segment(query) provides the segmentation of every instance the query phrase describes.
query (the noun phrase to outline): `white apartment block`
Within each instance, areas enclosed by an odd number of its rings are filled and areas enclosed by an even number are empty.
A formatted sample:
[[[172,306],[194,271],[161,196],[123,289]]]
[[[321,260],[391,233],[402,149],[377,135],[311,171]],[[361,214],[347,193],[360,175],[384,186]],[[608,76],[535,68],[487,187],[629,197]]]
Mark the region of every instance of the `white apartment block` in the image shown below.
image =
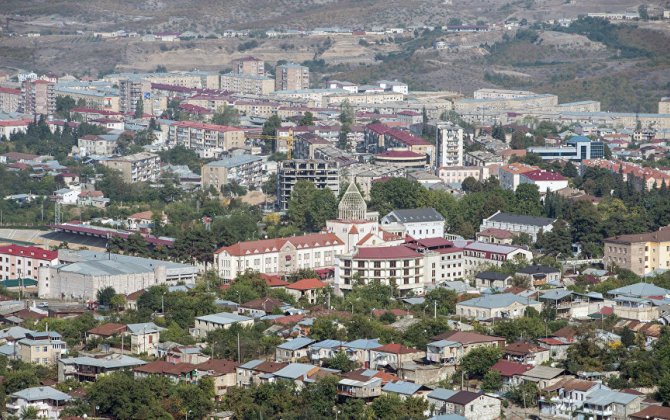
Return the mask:
[[[38,267],[47,267],[58,264],[58,252],[31,246],[8,245],[0,247],[0,279],[7,279],[26,278],[37,279],[38,271]]]
[[[436,141],[437,157],[434,167],[442,167],[463,166],[463,130],[460,126],[447,122],[440,122],[436,128]]]

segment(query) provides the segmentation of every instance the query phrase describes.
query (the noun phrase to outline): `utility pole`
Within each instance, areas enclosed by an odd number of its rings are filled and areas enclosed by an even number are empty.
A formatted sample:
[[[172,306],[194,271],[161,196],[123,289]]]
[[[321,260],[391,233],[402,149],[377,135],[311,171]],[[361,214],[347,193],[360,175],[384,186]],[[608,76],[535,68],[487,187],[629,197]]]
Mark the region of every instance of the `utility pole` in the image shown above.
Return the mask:
[[[242,362],[241,361],[240,348],[240,336],[238,331],[237,336],[237,349],[238,363]]]
[[[434,319],[436,319],[437,315],[437,301],[434,301]]]

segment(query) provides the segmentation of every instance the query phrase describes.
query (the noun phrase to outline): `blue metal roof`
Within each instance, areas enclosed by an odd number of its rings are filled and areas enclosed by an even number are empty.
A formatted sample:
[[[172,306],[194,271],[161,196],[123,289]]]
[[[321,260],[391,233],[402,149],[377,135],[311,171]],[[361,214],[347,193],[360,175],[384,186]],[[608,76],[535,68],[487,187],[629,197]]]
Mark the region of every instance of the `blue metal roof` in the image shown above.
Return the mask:
[[[409,382],[400,381],[394,383],[390,382],[383,386],[382,390],[386,392],[397,393],[395,394],[411,395],[415,394],[423,386],[418,384]]]
[[[46,386],[44,387],[36,387],[23,389],[12,394],[12,396],[21,399],[31,402],[36,401],[50,400],[59,401],[68,401],[73,398],[69,395],[51,387]]]
[[[345,343],[344,341],[334,340],[328,339],[330,340],[324,340],[319,342],[313,343],[310,347],[314,349],[331,349],[340,347],[344,345]]]
[[[440,400],[446,400],[448,399],[457,393],[457,391],[448,389],[440,388],[436,388],[426,396],[429,398]]]
[[[468,300],[460,303],[461,305],[466,306],[485,308],[489,309],[506,307],[514,303],[520,303],[525,305],[540,304],[537,301],[522,297],[509,293],[488,295]]]
[[[277,348],[287,350],[295,350],[303,348],[315,342],[316,341],[305,337],[299,337],[294,339],[287,341],[277,346]]]
[[[310,371],[316,367],[316,366],[310,364],[296,363],[292,363],[287,366],[273,373],[275,376],[285,378],[292,379],[296,379],[307,374]]]
[[[245,363],[238,367],[245,369],[252,369],[261,364],[262,362],[263,364],[263,360],[252,360],[250,361]]]
[[[669,294],[670,294],[670,290],[659,287],[649,283],[644,283],[640,282],[635,284],[615,289],[609,291],[609,294],[615,296],[620,295],[624,295],[634,297],[663,296]]]
[[[368,350],[379,347],[383,346],[379,341],[379,339],[359,339],[344,344],[344,347],[356,349]]]

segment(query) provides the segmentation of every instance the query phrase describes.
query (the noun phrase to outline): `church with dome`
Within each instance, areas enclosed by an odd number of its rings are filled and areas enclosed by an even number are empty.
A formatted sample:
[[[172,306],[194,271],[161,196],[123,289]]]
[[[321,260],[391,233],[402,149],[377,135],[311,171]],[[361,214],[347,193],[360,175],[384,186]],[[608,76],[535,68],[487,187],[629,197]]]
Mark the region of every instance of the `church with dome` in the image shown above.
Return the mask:
[[[398,241],[403,242],[401,238],[387,233],[380,229],[378,212],[368,212],[366,202],[354,182],[349,185],[338,206],[338,218],[334,220],[328,220],[326,223],[326,232],[334,234],[345,243],[346,254],[352,252],[359,247],[384,246],[388,246],[390,241]]]

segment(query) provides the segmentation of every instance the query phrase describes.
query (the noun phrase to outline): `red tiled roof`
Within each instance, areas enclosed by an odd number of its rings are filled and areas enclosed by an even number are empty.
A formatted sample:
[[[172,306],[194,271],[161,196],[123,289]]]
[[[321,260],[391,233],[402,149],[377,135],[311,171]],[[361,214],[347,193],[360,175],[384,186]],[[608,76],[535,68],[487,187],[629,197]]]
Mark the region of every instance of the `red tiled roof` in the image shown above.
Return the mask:
[[[458,342],[464,344],[468,344],[484,342],[495,342],[504,341],[505,339],[501,337],[494,336],[490,336],[474,332],[454,331],[449,331],[431,338],[434,340],[446,340]]]
[[[286,243],[290,243],[299,249],[306,248],[312,248],[344,244],[335,234],[329,233],[317,233],[285,238],[270,239],[242,242],[226,247],[222,247],[214,253],[218,254],[225,251],[234,256],[240,256],[252,254],[261,254],[271,252],[278,252]]]
[[[417,258],[421,257],[421,254],[401,245],[396,246],[386,247],[375,247],[359,248],[353,259],[357,260],[392,259]]]
[[[0,126],[8,127],[21,126],[27,126],[33,121],[29,120],[0,120]]]
[[[255,299],[244,303],[239,307],[250,309],[261,310],[267,312],[271,312],[275,309],[280,307],[284,304],[280,299],[269,298],[265,298],[261,298]]]
[[[521,375],[532,368],[532,366],[506,360],[500,360],[490,368],[491,370],[496,371],[502,376],[507,377],[512,377],[516,375]]]
[[[430,143],[423,139],[401,130],[392,128],[386,125],[378,123],[373,124],[369,124],[365,128],[376,133],[380,135],[383,135],[394,139],[401,143],[412,146],[413,145],[430,145]]]
[[[78,113],[87,113],[105,115],[114,115],[119,116],[123,115],[122,113],[114,111],[107,110],[103,110],[92,108],[82,107],[72,108],[71,112]]]
[[[236,372],[236,368],[240,364],[235,361],[231,360],[219,359],[211,359],[207,361],[194,366],[199,370],[206,371],[212,371],[220,375],[234,373]]]
[[[643,419],[666,420],[670,420],[670,407],[659,406],[655,405],[652,405],[645,408],[638,412],[629,415],[631,419]]]
[[[396,354],[410,354],[419,352],[420,350],[408,347],[401,344],[394,343],[390,343],[373,349],[375,351]]]
[[[16,89],[5,87],[0,87],[0,93],[7,93],[16,95],[20,95],[21,94],[21,90],[20,89]]]
[[[295,324],[301,321],[305,318],[305,315],[301,314],[298,314],[294,315],[290,315],[276,318],[270,321],[272,323],[284,325],[290,325]]]
[[[39,247],[29,246],[10,245],[6,246],[0,246],[0,255],[11,255],[19,257],[36,259],[39,260],[50,261],[54,260],[58,258],[58,251],[45,250]]]
[[[380,158],[409,158],[424,159],[427,157],[421,154],[410,151],[396,150],[389,150],[389,151],[375,155]]]
[[[79,196],[80,198],[89,197],[103,197],[104,195],[102,191],[82,191]]]
[[[126,298],[128,301],[132,301],[136,300],[145,293],[146,293],[146,290],[142,289],[135,292],[131,293],[126,296]]]
[[[271,275],[263,273],[261,273],[260,276],[266,282],[267,286],[271,288],[276,287],[284,287],[288,285],[289,283],[281,279],[280,276],[276,275]]]
[[[308,279],[301,279],[294,283],[290,284],[286,287],[287,289],[298,290],[309,290],[323,288],[327,286],[325,283],[318,279],[314,278],[310,278]]]
[[[382,309],[374,309],[372,312],[374,316],[378,318],[385,314],[386,313],[390,313],[398,317],[406,316],[411,314],[411,312],[407,310],[399,309],[392,309],[388,310]]]
[[[549,351],[546,348],[533,344],[525,342],[516,342],[508,345],[504,348],[504,352],[508,354],[521,355],[540,352]]]
[[[524,173],[523,176],[533,181],[563,181],[567,179],[560,174],[549,171],[541,170],[536,170]]]
[[[560,389],[564,389],[570,391],[576,390],[577,391],[585,392],[589,390],[594,387],[598,383],[591,381],[578,379],[576,378],[563,378],[558,382],[553,385],[549,386],[544,390],[549,391],[555,391]]]
[[[281,369],[282,369],[289,364],[285,362],[279,362],[265,361],[254,367],[251,369],[253,370],[265,373],[273,373]]]
[[[123,324],[113,323],[106,323],[91,329],[87,331],[88,334],[92,334],[106,337],[121,333],[127,330],[127,326]]]
[[[214,131],[220,132],[243,131],[241,128],[237,127],[220,125],[214,124],[204,123],[189,121],[179,121],[172,124],[171,125],[178,127]]]
[[[158,374],[179,375],[191,372],[196,370],[196,365],[188,363],[181,363],[173,364],[165,361],[159,360],[157,361],[151,362],[145,365],[134,368],[134,371],[151,374]]]
[[[145,211],[143,212],[139,212],[128,216],[128,219],[144,219],[148,220],[152,219],[153,215],[153,211]]]

